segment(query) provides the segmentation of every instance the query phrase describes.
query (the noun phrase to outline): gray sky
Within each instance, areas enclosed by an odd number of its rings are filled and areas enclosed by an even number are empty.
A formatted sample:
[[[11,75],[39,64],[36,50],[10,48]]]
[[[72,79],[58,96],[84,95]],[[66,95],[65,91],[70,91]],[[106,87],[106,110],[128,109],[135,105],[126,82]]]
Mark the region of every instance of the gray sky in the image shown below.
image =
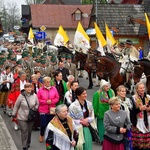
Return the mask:
[[[25,0],[3,0],[3,1],[7,7],[7,3],[9,3],[13,2],[17,3],[18,6],[21,11],[21,4],[25,4]]]

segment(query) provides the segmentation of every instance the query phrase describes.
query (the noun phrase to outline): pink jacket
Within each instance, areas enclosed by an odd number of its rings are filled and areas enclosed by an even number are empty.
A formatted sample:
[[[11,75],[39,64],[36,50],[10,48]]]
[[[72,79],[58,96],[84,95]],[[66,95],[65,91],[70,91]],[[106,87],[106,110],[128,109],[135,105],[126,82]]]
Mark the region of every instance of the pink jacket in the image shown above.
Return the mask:
[[[39,107],[38,109],[39,113],[48,114],[49,112],[49,108],[52,107],[56,107],[56,104],[59,100],[59,95],[56,88],[53,86],[49,89],[51,90],[47,90],[43,85],[43,87],[39,89],[37,95],[39,103]],[[47,104],[47,101],[48,99],[52,101],[50,105]]]

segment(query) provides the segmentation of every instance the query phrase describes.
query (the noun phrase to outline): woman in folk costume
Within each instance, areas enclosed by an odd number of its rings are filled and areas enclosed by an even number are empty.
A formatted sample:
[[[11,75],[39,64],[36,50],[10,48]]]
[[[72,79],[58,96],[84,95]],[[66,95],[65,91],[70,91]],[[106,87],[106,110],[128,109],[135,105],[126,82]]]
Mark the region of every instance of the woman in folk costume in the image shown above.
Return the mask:
[[[66,106],[69,107],[71,103],[75,101],[77,97],[75,93],[75,91],[79,86],[79,85],[78,81],[72,81],[70,85],[70,90],[67,91],[64,97],[64,104],[68,105]]]
[[[31,77],[31,81],[32,89],[33,93],[37,94],[39,89],[44,85],[42,83],[38,81],[38,75],[37,74],[33,74]],[[38,110],[36,113],[36,120],[35,118],[34,123],[33,130],[37,131],[35,130],[39,130],[40,124],[40,116]]]
[[[109,99],[115,96],[115,95],[114,91],[109,87],[111,86],[110,83],[102,79],[100,85],[100,89],[94,93],[93,98],[93,102],[92,100],[94,111],[94,113],[97,119],[97,125],[98,131],[101,141],[103,141],[103,136],[105,131],[103,122],[104,114],[108,109],[109,111],[109,105],[108,103]]]
[[[76,125],[77,129],[79,133],[79,138],[77,144],[77,150],[92,150],[92,136],[90,132],[89,126],[91,125],[92,127],[96,129],[96,125],[95,120],[93,107],[91,102],[87,100],[87,96],[86,89],[82,87],[78,87],[75,91],[75,93],[77,97],[76,101],[73,102],[69,107],[69,115],[73,118]]]
[[[46,150],[74,150],[74,148],[76,144],[78,138],[78,134],[75,128],[75,125],[71,117],[68,116],[68,109],[66,105],[65,104],[61,104],[57,106],[55,112],[56,112],[56,116],[51,120],[46,129],[45,135],[46,145]]]
[[[131,136],[132,134],[132,142],[133,150],[149,150],[150,148],[150,139],[149,141],[150,135],[150,96],[144,92],[146,91],[144,84],[142,82],[138,82],[136,85],[136,91],[134,95],[133,95],[131,99],[133,106],[133,107],[130,113],[131,114],[130,117],[132,125]]]
[[[8,100],[13,102],[13,107],[18,97],[23,90],[24,92],[24,86],[27,82],[26,77],[26,73],[24,71],[20,70],[18,73],[18,77],[14,82],[12,85],[12,88],[8,96]],[[18,128],[17,124],[18,124],[17,120],[13,119],[12,121],[14,122],[14,129],[17,130],[18,130]]]
[[[13,77],[13,72],[12,74],[10,66],[6,66],[4,71],[1,73],[0,78],[0,84],[3,88],[1,89],[0,98],[0,105],[4,107],[3,111],[4,111],[5,114],[6,112],[6,107],[8,95],[11,88],[11,85],[14,80]]]
[[[55,71],[53,77],[54,77],[51,81],[51,85],[56,87],[57,90],[59,94],[59,100],[57,104],[58,105],[63,103],[65,93],[67,92],[67,88],[66,83],[62,78],[62,74],[61,71]]]

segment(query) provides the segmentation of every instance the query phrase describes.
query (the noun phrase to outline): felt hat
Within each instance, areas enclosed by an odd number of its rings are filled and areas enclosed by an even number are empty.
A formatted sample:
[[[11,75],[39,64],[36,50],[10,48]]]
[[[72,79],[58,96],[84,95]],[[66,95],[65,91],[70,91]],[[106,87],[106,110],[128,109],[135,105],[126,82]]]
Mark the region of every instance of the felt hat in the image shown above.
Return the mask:
[[[52,56],[53,54],[52,53],[48,53],[48,56]]]
[[[7,59],[11,59],[12,55],[7,55]]]
[[[111,86],[110,83],[103,79],[101,79],[100,86],[101,90],[105,85],[107,85]]]
[[[10,56],[11,55],[13,54],[13,51],[11,50],[8,51]]]
[[[37,57],[36,53],[32,53],[32,57],[34,58]]]
[[[66,58],[66,54],[62,53],[64,54],[61,54],[61,58]]]
[[[29,55],[29,54],[25,52],[26,53],[22,53],[22,58],[30,56]]]
[[[124,47],[125,45],[125,43],[121,42],[120,41],[119,46],[120,46]]]
[[[16,64],[22,64],[22,60],[21,59],[17,61],[16,60]]]
[[[133,45],[132,41],[128,39],[126,40],[126,44],[131,45]]]
[[[72,56],[71,55],[67,55],[66,59],[67,58],[68,59],[72,59]]]
[[[16,58],[14,57],[10,59],[12,60],[10,61],[16,61]]]
[[[45,64],[46,62],[46,60],[41,60],[41,62],[40,60],[41,64]]]
[[[39,58],[41,59],[45,59],[45,56],[43,55]]]
[[[51,62],[56,62],[57,60],[55,56],[54,55],[51,59]]]
[[[0,61],[0,65],[3,65],[4,63],[4,61]]]
[[[38,63],[40,63],[42,61],[39,59],[34,60]]]

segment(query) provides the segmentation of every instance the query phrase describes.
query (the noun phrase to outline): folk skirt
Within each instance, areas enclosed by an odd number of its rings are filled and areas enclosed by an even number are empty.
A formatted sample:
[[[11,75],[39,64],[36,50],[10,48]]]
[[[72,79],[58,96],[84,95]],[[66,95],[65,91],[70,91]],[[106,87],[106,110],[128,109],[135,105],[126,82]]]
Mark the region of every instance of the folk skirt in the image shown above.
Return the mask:
[[[120,143],[120,144],[113,143],[111,142],[106,139],[104,139],[103,143],[102,150],[125,150],[124,145],[124,143]]]

